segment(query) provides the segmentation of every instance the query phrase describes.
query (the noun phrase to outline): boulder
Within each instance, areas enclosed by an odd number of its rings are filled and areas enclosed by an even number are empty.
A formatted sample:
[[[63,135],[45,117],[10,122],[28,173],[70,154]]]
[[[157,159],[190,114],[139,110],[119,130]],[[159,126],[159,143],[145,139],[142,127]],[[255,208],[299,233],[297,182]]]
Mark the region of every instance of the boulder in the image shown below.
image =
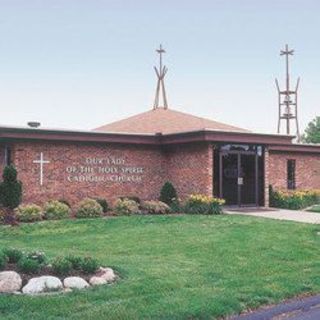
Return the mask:
[[[19,274],[13,271],[2,271],[4,272],[0,272],[0,293],[13,293],[20,290],[22,285],[22,280]]]
[[[90,286],[89,285],[88,282],[83,279],[80,277],[68,277],[64,279],[63,283],[65,288],[76,289],[83,289]]]
[[[106,280],[100,277],[94,276],[90,278],[89,283],[93,286],[106,284],[107,282]]]
[[[112,282],[115,281],[116,277],[116,276],[112,268],[106,268],[100,267],[98,272],[98,276],[102,278],[108,282]]]
[[[36,294],[55,291],[59,291],[63,289],[63,287],[62,283],[59,278],[51,276],[40,276],[42,277],[38,277],[30,279],[26,286],[23,287],[22,292],[26,294]]]

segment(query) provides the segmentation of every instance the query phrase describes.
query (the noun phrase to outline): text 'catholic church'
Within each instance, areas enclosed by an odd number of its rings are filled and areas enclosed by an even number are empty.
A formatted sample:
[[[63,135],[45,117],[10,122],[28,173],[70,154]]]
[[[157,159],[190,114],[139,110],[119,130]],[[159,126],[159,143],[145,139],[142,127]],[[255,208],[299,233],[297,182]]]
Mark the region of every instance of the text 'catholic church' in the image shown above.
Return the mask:
[[[164,51],[160,46],[160,67],[156,69],[158,79],[155,102],[152,110],[88,131],[54,130],[30,127],[23,128],[13,127],[0,127],[0,172],[7,164],[13,164],[17,169],[19,177],[23,184],[23,203],[41,203],[51,199],[64,199],[74,204],[85,197],[98,197],[114,200],[121,196],[138,196],[142,199],[157,199],[162,185],[167,181],[171,181],[182,199],[193,193],[218,196],[225,199],[228,205],[244,205],[269,206],[268,190],[270,185],[277,189],[320,189],[320,146],[293,143],[294,136],[275,134],[260,134],[236,127],[173,110],[168,105],[165,92],[164,79],[167,69],[162,64],[162,55]],[[159,105],[161,99],[163,104]]]

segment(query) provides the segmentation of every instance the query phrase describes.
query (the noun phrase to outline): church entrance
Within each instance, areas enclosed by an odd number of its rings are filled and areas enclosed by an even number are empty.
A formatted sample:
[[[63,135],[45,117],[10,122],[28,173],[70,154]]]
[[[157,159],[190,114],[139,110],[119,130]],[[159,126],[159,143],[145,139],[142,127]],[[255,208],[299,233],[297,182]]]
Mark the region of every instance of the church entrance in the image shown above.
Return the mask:
[[[218,190],[218,196],[226,200],[226,205],[239,206],[258,206],[263,205],[263,151],[261,146],[241,145],[233,145],[229,144],[220,146],[215,152],[215,190]]]

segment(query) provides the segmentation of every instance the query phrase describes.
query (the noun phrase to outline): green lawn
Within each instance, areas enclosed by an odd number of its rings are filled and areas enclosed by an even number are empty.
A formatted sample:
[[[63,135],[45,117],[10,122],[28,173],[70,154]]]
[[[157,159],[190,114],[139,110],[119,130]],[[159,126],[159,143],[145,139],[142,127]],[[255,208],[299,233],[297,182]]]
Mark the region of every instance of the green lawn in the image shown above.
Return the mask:
[[[320,205],[316,205],[314,206],[307,211],[313,212],[320,213]]]
[[[241,216],[140,216],[103,219],[50,222],[22,225],[16,228],[0,227],[0,246],[14,246],[25,249],[40,249],[46,251],[49,256],[71,253],[78,254],[90,254],[100,259],[104,265],[115,267],[123,278],[115,285],[92,288],[82,292],[38,297],[22,296],[0,296],[0,319],[78,319],[211,319],[261,305],[275,302],[298,294],[320,292],[320,256],[319,252],[320,238],[318,234],[320,226]]]

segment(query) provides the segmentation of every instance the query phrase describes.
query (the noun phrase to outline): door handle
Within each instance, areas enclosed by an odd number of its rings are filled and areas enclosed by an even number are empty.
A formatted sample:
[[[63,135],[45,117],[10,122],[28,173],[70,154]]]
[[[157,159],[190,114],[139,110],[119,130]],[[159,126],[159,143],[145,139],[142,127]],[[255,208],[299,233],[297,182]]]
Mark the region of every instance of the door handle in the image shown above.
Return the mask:
[[[238,182],[237,180],[238,185],[243,185],[243,177],[238,177]]]

